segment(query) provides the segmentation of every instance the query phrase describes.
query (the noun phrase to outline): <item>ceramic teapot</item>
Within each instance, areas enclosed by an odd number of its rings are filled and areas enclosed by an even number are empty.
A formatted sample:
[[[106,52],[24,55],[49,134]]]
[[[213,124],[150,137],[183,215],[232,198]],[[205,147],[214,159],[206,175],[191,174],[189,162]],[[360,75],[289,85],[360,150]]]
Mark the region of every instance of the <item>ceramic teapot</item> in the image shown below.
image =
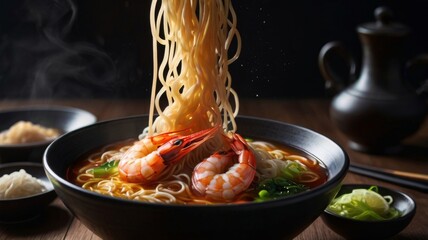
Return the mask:
[[[376,22],[362,24],[356,27],[363,51],[360,75],[356,76],[357,67],[352,56],[340,42],[330,42],[324,45],[319,54],[319,67],[327,86],[337,91],[331,102],[330,111],[331,119],[343,134],[348,137],[350,149],[366,152],[384,152],[399,148],[403,139],[415,133],[425,119],[427,111],[427,102],[403,76],[407,69],[401,56],[405,40],[410,31],[405,25],[392,21],[392,11],[385,7],[379,7],[375,11]],[[348,65],[350,73],[349,84],[339,78],[332,68],[331,55],[341,56]],[[407,62],[409,68],[417,64],[428,65],[428,55],[421,55]]]

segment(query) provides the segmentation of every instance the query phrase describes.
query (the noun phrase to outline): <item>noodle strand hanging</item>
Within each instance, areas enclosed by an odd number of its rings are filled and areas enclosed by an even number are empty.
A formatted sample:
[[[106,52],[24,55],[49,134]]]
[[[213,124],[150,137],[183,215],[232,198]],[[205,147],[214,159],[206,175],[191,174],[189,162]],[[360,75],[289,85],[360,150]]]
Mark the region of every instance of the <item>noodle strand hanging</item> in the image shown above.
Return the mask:
[[[159,1],[153,1],[150,14],[153,39],[153,53],[154,71],[148,132],[149,136],[158,132],[167,132],[179,129],[190,129],[193,133],[217,125],[223,125],[224,130],[236,131],[236,124],[234,119],[238,113],[239,101],[236,92],[231,88],[232,78],[227,67],[238,58],[241,50],[241,39],[236,27],[237,23],[236,15],[230,1],[207,0],[195,1],[180,0],[176,1],[168,0]],[[230,59],[228,56],[229,49],[234,39],[236,39],[236,51]],[[164,53],[160,63],[158,57],[158,44],[163,47]],[[163,108],[161,104],[162,100],[167,101],[167,106]],[[233,109],[230,101],[231,97],[234,102],[235,109]],[[159,116],[154,120],[155,111]]]
[[[113,143],[90,154],[70,169],[68,177],[76,184],[88,190],[107,195],[139,201],[184,204],[240,203],[255,201],[263,201],[307,190],[311,187],[315,187],[326,181],[326,173],[318,161],[308,158],[296,151],[268,142],[246,139],[238,134],[235,119],[239,110],[239,101],[237,93],[232,89],[232,78],[229,72],[229,67],[239,56],[241,49],[241,40],[237,27],[237,17],[230,0],[153,0],[150,12],[150,22],[153,39],[153,72],[151,100],[148,125],[137,139],[131,142]],[[232,55],[229,51],[233,45],[236,50]]]

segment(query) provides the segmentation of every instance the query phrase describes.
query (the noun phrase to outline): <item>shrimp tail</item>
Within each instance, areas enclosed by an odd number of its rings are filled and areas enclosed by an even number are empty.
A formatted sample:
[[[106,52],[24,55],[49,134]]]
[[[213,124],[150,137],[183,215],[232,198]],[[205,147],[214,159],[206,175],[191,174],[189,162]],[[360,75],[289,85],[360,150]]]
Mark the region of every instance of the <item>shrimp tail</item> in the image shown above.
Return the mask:
[[[249,159],[250,157],[254,158],[254,155],[251,148],[249,146],[244,138],[240,135],[236,133],[234,134],[233,135],[233,139],[231,142],[231,147],[240,158],[245,159]],[[255,161],[247,161],[247,164],[254,169],[256,169]],[[242,162],[244,161],[240,161],[238,162]]]

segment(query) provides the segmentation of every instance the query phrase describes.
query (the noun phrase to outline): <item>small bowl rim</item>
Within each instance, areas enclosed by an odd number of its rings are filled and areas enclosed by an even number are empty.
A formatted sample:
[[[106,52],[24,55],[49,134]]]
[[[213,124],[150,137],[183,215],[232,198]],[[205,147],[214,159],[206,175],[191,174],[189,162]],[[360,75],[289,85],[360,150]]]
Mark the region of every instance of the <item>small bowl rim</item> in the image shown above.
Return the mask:
[[[351,222],[360,223],[375,223],[398,222],[413,216],[416,213],[417,205],[413,198],[404,192],[377,184],[378,185],[372,184],[358,184],[349,183],[345,184],[342,184],[338,192],[344,187],[351,189],[365,188],[366,190],[372,186],[376,186],[380,189],[389,191],[402,196],[409,204],[410,208],[407,208],[407,211],[401,214],[399,217],[391,219],[381,220],[362,220],[350,218],[343,216],[337,214],[328,210],[327,208],[323,211],[324,213],[337,218]],[[341,196],[342,195],[336,195],[334,198]]]
[[[43,146],[48,145],[56,138],[51,138],[53,139],[49,139],[41,141],[25,143],[4,144],[0,144],[0,149],[8,149],[29,148]]]

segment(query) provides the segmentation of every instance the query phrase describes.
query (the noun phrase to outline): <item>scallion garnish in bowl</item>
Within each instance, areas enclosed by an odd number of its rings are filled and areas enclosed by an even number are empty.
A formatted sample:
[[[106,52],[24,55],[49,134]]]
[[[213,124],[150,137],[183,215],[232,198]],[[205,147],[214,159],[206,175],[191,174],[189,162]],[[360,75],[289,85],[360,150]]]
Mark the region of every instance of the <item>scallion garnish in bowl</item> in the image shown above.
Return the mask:
[[[332,230],[346,239],[387,239],[401,232],[412,220],[416,212],[416,204],[412,198],[405,193],[392,189],[384,187],[365,184],[343,184],[340,188],[336,196],[326,208],[321,216],[324,223]]]
[[[332,212],[341,216],[358,220],[366,220],[364,221],[372,220],[376,221],[381,220],[386,220],[396,218],[400,216],[400,212],[398,210],[391,206],[393,199],[391,196],[387,195],[383,196],[378,193],[378,186],[372,186],[367,189],[355,189],[350,193],[344,194],[336,198],[331,202],[327,208],[328,211]]]

